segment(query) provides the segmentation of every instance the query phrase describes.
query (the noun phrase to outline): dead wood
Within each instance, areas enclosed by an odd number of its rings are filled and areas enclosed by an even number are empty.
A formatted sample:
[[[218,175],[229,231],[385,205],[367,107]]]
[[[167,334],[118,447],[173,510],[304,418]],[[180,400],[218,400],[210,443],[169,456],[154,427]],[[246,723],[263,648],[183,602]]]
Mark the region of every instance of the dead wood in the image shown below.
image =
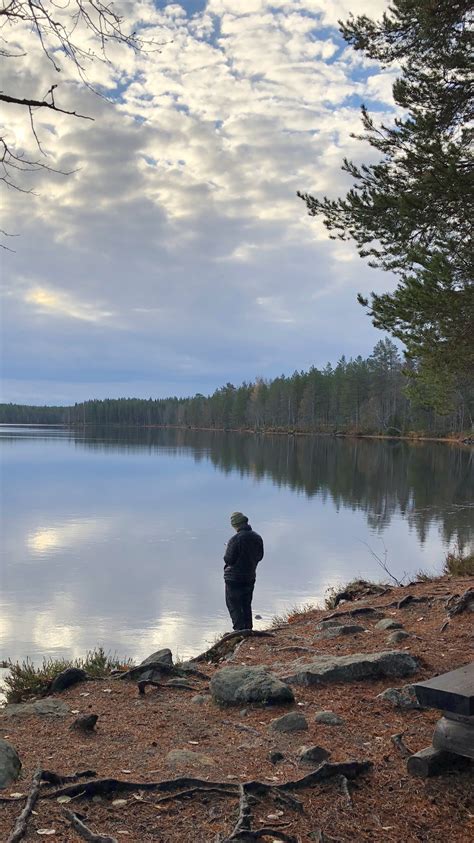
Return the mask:
[[[63,807],[63,813],[70,822],[75,831],[85,840],[89,843],[118,843],[117,839],[112,837],[94,833],[87,827],[77,814],[70,810]]]
[[[205,662],[213,662],[218,661],[231,653],[240,642],[247,638],[254,637],[262,637],[271,638],[275,637],[274,633],[261,630],[237,630],[225,635],[207,650],[199,655],[189,660],[194,663]]]
[[[151,680],[142,680],[137,683],[138,687],[138,691],[139,695],[145,695],[145,688],[148,686],[158,687],[161,689],[176,690],[187,690],[191,691],[196,692],[196,687],[187,684],[185,685],[170,685],[163,683]]]
[[[352,807],[353,803],[352,801],[352,797],[350,793],[348,784],[348,780],[345,775],[340,775],[339,779],[341,790],[346,799],[347,804]]]
[[[406,745],[403,740],[403,733],[399,733],[401,734],[396,734],[391,736],[391,740],[404,758],[410,757],[414,753]]]
[[[446,603],[446,607],[448,616],[450,618],[467,610],[470,604],[474,602],[474,588],[470,587],[461,595],[452,595]]]
[[[79,779],[84,778],[94,778],[98,774],[93,770],[89,770],[79,771],[71,775],[66,775],[62,776],[52,771],[42,770],[41,780],[52,785],[62,785],[71,782],[75,782]]]
[[[217,788],[223,789],[231,796],[239,796],[239,785],[235,783],[221,782],[215,782],[189,777],[179,777],[174,779],[151,782],[137,782],[110,778],[98,779],[86,782],[70,784],[44,794],[44,798],[56,798],[62,795],[91,797],[97,795],[109,795],[116,792],[131,792],[135,790],[155,791],[167,793],[174,793],[188,788],[201,789]],[[256,780],[252,780],[245,783],[245,789],[247,794],[257,795],[266,794],[274,795],[283,793],[288,796],[286,792],[311,786],[335,776],[344,775],[347,779],[352,779],[370,770],[373,766],[371,761],[351,761],[339,763],[324,762],[315,770],[298,779],[272,785]]]
[[[15,824],[14,828],[7,841],[7,843],[18,843],[26,833],[28,820],[32,812],[39,795],[42,777],[42,770],[38,768],[33,777],[32,782],[26,803]]]

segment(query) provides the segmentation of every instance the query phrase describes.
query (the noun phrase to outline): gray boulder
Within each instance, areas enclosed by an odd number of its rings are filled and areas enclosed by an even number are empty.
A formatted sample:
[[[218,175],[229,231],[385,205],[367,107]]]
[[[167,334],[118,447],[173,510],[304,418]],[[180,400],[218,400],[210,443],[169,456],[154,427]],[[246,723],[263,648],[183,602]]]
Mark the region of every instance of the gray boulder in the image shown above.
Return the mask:
[[[403,624],[397,621],[390,618],[384,618],[375,624],[375,629],[388,630],[403,629]]]
[[[402,629],[398,629],[391,633],[387,639],[387,644],[396,644],[409,637],[409,633]]]
[[[326,725],[339,726],[344,725],[345,721],[341,716],[329,710],[323,710],[317,712],[315,716],[315,722]]]
[[[308,723],[302,712],[294,711],[274,719],[270,722],[269,727],[272,730],[282,732],[294,732],[308,729]]]
[[[6,740],[0,739],[0,789],[5,788],[17,779],[20,773],[22,765],[18,754],[13,746],[8,742]]]
[[[2,709],[2,714],[7,717],[23,717],[35,715],[44,716],[57,716],[61,717],[66,716],[69,712],[69,708],[63,701],[53,698],[45,698],[29,703],[11,704],[7,705]]]
[[[407,653],[398,651],[385,651],[373,653],[363,653],[336,657],[327,655],[321,656],[309,663],[293,665],[294,670],[284,677],[284,681],[292,684],[308,686],[330,682],[356,681],[391,676],[403,677],[414,674],[419,668],[417,660]]]
[[[165,648],[155,652],[142,661],[139,665],[130,669],[127,673],[123,674],[121,678],[126,679],[130,679],[136,682],[143,681],[148,681],[157,682],[161,681],[165,673],[170,673],[173,667],[173,660],[171,650]]]
[[[408,684],[400,688],[389,688],[377,695],[377,698],[387,701],[394,705],[395,707],[407,710],[415,709],[418,710],[425,708],[418,701],[413,685]]]
[[[164,648],[160,650],[153,653],[141,662],[139,666],[140,667],[151,664],[162,664],[168,667],[173,667],[173,659],[171,650],[167,648]]]
[[[301,746],[298,752],[298,760],[302,763],[314,765],[318,765],[329,758],[330,752],[322,747],[315,745],[317,746]]]
[[[202,705],[206,703],[212,699],[211,695],[207,694],[197,694],[191,698],[191,702],[197,705]]]
[[[234,705],[240,705],[250,703],[272,704],[289,703],[294,701],[293,691],[282,681],[262,666],[242,666],[240,667],[226,667],[215,673],[210,682],[210,691],[214,700],[219,703]]]

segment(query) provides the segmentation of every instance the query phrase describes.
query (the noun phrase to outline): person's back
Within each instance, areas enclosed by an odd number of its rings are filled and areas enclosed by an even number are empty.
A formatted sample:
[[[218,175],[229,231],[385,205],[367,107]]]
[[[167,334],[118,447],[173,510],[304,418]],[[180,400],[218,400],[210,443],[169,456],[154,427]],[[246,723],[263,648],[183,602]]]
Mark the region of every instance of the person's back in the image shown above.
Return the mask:
[[[234,512],[231,517],[231,523],[236,531],[235,535],[229,540],[224,557],[224,574],[226,597],[226,604],[233,623],[234,630],[247,629],[252,629],[252,616],[251,605],[256,575],[256,569],[264,554],[263,540],[259,534],[252,530],[247,517],[240,512]]]

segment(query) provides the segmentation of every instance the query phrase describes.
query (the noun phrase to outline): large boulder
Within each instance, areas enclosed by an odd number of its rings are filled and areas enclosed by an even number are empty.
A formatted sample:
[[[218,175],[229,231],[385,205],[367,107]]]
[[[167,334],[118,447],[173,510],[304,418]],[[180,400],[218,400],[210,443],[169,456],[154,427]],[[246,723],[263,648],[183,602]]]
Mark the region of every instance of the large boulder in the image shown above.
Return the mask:
[[[407,653],[398,651],[384,651],[373,653],[363,653],[336,657],[328,655],[320,656],[309,663],[301,664],[293,663],[293,671],[284,677],[284,681],[293,684],[307,686],[332,682],[356,681],[391,676],[401,677],[411,675],[417,672],[419,668],[418,661]]]
[[[127,673],[123,674],[121,678],[126,679],[130,679],[136,682],[144,681],[159,682],[162,680],[164,674],[168,674],[172,671],[173,665],[173,660],[171,650],[166,647],[153,653],[145,659],[138,665],[130,669]]]
[[[10,717],[25,717],[34,715],[45,716],[55,716],[62,717],[69,714],[69,707],[61,700],[47,697],[42,699],[27,703],[9,704],[4,707],[1,712],[3,716]]]
[[[173,667],[173,659],[171,650],[168,648],[164,648],[160,650],[153,653],[145,659],[140,663],[139,667],[152,664],[161,664],[169,667]]]
[[[210,684],[210,691],[214,700],[220,704],[240,705],[248,703],[274,704],[289,703],[294,701],[293,691],[282,681],[262,666],[242,666],[240,667],[226,667],[217,672],[212,678]]]
[[[0,789],[7,787],[19,777],[22,765],[19,757],[14,747],[8,742],[6,740],[0,739]]]

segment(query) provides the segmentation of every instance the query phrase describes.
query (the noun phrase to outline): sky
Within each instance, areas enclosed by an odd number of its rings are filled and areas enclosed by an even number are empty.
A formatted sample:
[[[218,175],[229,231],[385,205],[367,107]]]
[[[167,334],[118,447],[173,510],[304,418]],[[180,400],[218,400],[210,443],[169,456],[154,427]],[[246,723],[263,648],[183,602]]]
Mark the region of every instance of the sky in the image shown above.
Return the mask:
[[[141,33],[149,45],[139,54],[124,46],[109,45],[107,61],[86,62],[87,80],[105,96],[97,96],[79,80],[71,64],[59,56],[62,72],[57,74],[32,33],[18,22],[5,33],[18,56],[3,61],[2,90],[16,96],[42,96],[54,82],[57,105],[94,118],[90,120],[36,110],[35,127],[44,155],[36,147],[27,112],[17,105],[2,108],[3,133],[13,147],[69,175],[47,171],[17,175],[21,187],[34,193],[3,189],[1,228],[12,236],[2,239],[13,251],[1,250],[2,401],[35,404],[68,404],[91,398],[207,394],[229,381],[235,384],[336,362],[340,356],[368,356],[381,335],[356,300],[356,294],[393,289],[397,279],[367,266],[350,243],[330,240],[321,220],[310,218],[296,190],[337,198],[352,185],[340,168],[344,156],[366,163],[375,160],[367,144],[350,137],[361,130],[360,105],[364,102],[380,121],[394,120],[391,86],[397,75],[351,49],[340,37],[336,22],[351,12],[379,17],[387,4],[379,0],[185,0],[179,3],[143,0],[119,3],[128,27]],[[74,37],[87,48],[95,49],[89,33],[78,30]]]

